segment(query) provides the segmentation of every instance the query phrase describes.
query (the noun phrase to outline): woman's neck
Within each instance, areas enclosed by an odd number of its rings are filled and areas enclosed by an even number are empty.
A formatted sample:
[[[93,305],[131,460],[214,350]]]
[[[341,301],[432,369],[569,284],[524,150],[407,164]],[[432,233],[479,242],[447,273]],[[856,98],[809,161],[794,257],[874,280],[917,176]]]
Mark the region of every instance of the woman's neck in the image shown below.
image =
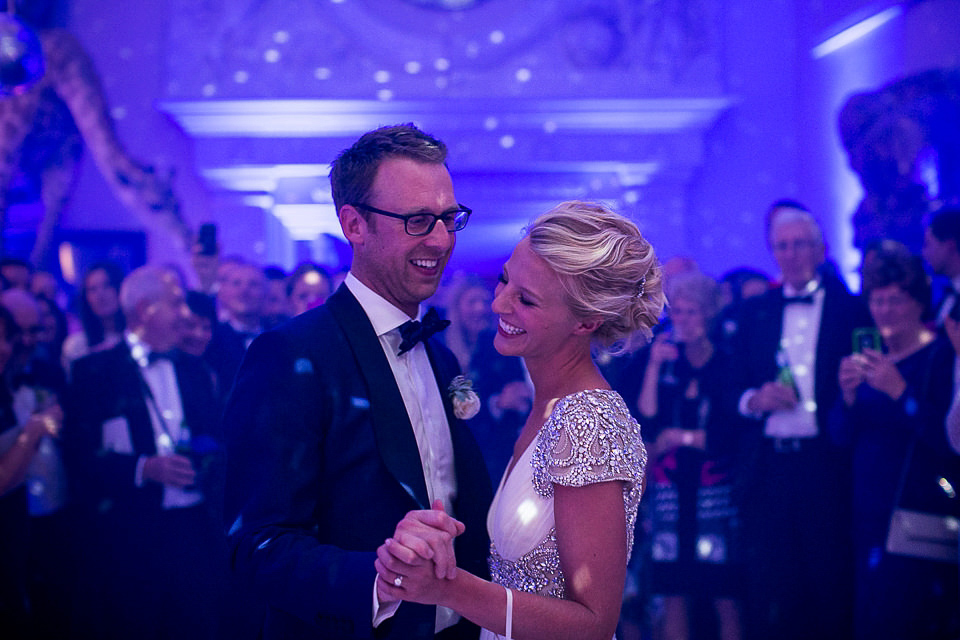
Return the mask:
[[[115,318],[111,315],[112,316],[102,317],[101,320],[105,335],[116,333],[117,328],[116,325]]]
[[[714,348],[709,339],[705,335],[694,340],[685,343],[685,355],[688,362],[695,368],[699,368],[705,365],[712,356],[714,352]]]
[[[560,354],[556,357],[538,361],[525,361],[534,385],[534,405],[545,405],[553,400],[587,389],[609,388],[608,384],[591,358],[587,347],[586,353]]]
[[[935,335],[922,324],[918,324],[907,329],[885,337],[885,342],[888,348],[890,357],[895,360],[901,359],[913,353],[933,341]]]

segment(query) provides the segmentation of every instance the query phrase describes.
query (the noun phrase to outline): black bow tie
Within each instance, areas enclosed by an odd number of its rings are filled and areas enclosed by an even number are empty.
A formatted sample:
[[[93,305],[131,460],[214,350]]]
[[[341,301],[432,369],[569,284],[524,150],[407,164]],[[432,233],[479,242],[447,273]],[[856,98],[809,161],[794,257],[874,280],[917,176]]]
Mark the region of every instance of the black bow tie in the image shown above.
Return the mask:
[[[411,349],[419,342],[424,342],[430,337],[436,333],[445,329],[451,321],[442,319],[435,308],[431,307],[421,321],[407,321],[399,327],[402,339],[399,349],[398,355],[402,355]]]
[[[810,305],[814,303],[814,297],[812,293],[804,295],[787,297],[784,297],[783,302],[784,306],[796,303],[797,304],[803,304]]]
[[[149,364],[152,364],[161,360],[167,360],[172,362],[174,358],[174,350],[160,352],[152,351],[148,354],[147,359]]]

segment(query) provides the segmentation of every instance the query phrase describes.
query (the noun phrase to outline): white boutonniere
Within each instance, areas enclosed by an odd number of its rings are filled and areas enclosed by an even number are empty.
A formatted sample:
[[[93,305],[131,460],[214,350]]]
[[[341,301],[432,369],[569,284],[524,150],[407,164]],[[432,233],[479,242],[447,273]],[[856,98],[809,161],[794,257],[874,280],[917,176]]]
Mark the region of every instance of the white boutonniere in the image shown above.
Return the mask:
[[[454,413],[457,418],[463,420],[467,420],[476,416],[480,409],[481,405],[480,400],[476,393],[472,387],[472,381],[464,375],[457,375],[451,382],[448,390],[454,409]]]

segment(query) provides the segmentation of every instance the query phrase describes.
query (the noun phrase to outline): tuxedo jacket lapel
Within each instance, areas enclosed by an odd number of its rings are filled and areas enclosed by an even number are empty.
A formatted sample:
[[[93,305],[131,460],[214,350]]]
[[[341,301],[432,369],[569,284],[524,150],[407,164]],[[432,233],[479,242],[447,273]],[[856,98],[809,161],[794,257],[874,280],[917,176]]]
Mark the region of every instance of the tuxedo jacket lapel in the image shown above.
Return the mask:
[[[429,500],[417,443],[400,391],[379,340],[363,308],[346,287],[342,287],[327,300],[327,305],[343,332],[355,356],[360,375],[364,379],[369,396],[371,420],[379,451],[385,465],[421,508],[429,508]]]
[[[137,364],[134,360],[126,341],[122,341],[115,347],[117,375],[114,381],[120,388],[118,395],[120,402],[128,405],[122,413],[127,416],[131,439],[134,451],[140,454],[152,455],[156,454],[156,443],[144,389],[145,384]]]

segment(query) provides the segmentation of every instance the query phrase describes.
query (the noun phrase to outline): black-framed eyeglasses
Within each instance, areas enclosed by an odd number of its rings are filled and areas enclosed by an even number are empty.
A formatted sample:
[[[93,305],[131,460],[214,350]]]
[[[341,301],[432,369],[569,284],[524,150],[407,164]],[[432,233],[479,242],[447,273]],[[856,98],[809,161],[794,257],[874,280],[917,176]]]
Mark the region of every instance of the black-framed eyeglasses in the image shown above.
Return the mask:
[[[438,215],[429,213],[399,214],[387,211],[365,204],[353,204],[354,207],[370,212],[404,221],[405,232],[412,236],[422,236],[430,234],[438,221],[441,221],[448,232],[457,232],[466,226],[472,212],[470,208],[460,205],[456,208]]]

